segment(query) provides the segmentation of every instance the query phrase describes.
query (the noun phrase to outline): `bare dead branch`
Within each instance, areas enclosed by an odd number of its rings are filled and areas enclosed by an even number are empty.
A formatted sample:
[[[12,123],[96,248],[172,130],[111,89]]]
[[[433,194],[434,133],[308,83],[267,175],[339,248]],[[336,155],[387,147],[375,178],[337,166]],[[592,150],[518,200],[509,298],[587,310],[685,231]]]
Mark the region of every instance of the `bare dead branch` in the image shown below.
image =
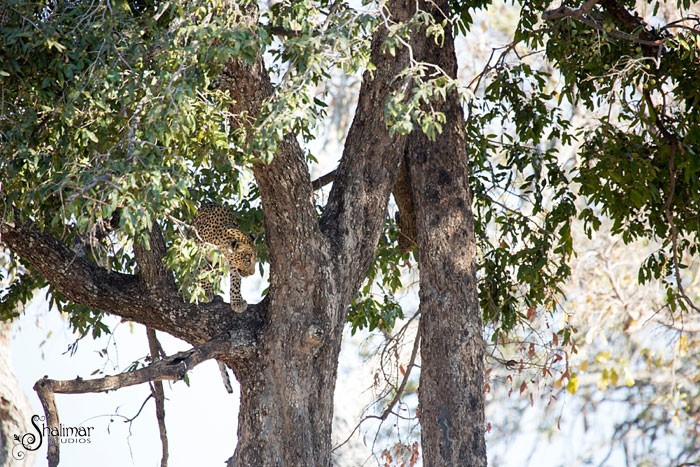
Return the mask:
[[[394,396],[385,409],[380,417],[382,421],[385,421],[392,412],[395,406],[401,398],[410,377],[411,371],[415,365],[416,358],[420,347],[420,334],[417,334],[414,341],[412,352],[401,382]]]
[[[383,422],[391,415],[395,406],[400,400],[403,394],[409,379],[413,368],[417,366],[415,362],[417,357],[420,346],[420,337],[417,332],[415,337],[412,352],[407,365],[400,384],[396,389],[395,393],[392,399],[384,410],[381,415],[366,415],[357,423],[351,432],[344,441],[333,447],[332,452],[339,449],[350,441],[350,440],[365,421],[373,419]],[[394,337],[395,339],[401,334],[405,333],[409,325],[420,313],[417,312],[406,322],[402,328]],[[381,426],[376,430],[379,433]]]
[[[153,381],[151,384],[151,393],[154,397],[156,408],[156,414],[161,442],[162,450],[161,467],[167,467],[168,463],[168,443],[167,432],[165,422],[165,401],[164,390],[162,381]],[[155,330],[147,328],[147,335],[152,362],[164,357],[162,346],[157,338]]]
[[[47,426],[58,427],[60,426],[59,418],[54,396],[54,392],[49,388],[45,388],[37,383],[34,388],[38,395],[45,413]],[[47,456],[49,467],[54,467],[58,466],[60,455],[59,447],[60,445],[60,437],[49,436],[48,441]]]
[[[48,426],[60,427],[60,420],[54,397],[54,393],[73,394],[79,394],[108,391],[143,383],[182,379],[188,371],[203,362],[210,359],[223,356],[231,351],[232,341],[229,333],[225,333],[205,343],[188,350],[157,361],[146,367],[117,375],[107,376],[102,378],[87,380],[80,378],[73,380],[55,380],[45,377],[39,380],[34,386],[44,409]],[[54,467],[58,465],[60,456],[59,447],[59,437],[49,436],[49,443],[47,456],[49,467]]]
[[[119,416],[119,417],[124,419],[124,422],[130,424],[130,434],[131,432],[131,425],[135,419],[139,417],[149,400],[154,397],[153,392],[146,397],[137,411],[133,417],[127,417],[123,415],[117,414],[112,414],[113,417]]]
[[[218,360],[217,359],[217,364],[221,375],[224,386],[226,390],[229,394],[233,394],[233,389],[230,378],[228,374],[227,368],[226,364]]]

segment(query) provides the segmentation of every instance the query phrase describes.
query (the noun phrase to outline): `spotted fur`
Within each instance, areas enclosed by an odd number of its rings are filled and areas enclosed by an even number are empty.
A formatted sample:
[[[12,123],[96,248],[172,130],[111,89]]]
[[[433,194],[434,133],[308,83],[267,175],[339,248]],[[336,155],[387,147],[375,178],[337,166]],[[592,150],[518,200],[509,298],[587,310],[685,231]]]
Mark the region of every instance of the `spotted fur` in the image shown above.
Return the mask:
[[[230,268],[230,302],[232,310],[237,313],[243,313],[247,305],[240,292],[241,277],[252,275],[255,271],[256,257],[252,237],[240,230],[238,223],[230,210],[222,206],[207,204],[200,208],[192,224],[195,231],[197,241],[212,244],[219,248],[226,259]],[[202,283],[208,300],[213,300],[213,288],[211,284]]]

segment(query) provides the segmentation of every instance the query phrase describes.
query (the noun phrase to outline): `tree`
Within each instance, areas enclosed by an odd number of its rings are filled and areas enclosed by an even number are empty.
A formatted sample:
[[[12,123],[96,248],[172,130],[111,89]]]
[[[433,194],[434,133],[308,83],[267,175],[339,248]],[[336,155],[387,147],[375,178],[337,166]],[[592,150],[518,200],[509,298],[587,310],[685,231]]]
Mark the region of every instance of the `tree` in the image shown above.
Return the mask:
[[[187,366],[214,357],[231,367],[242,386],[238,443],[231,465],[329,465],[332,396],[343,324],[389,329],[402,312],[394,299],[403,265],[415,258],[420,269],[421,421],[424,465],[485,465],[482,317],[494,345],[506,344],[513,330],[541,315],[557,313],[573,250],[572,220],[580,217],[589,236],[607,216],[625,241],[653,237],[662,246],[640,267],[639,280],[664,282],[669,308],[678,312],[698,311],[684,287],[684,257],[697,255],[698,243],[697,85],[698,23],[685,4],[659,27],[652,27],[626,3],[613,0],[579,2],[549,10],[549,2],[523,1],[513,42],[491,56],[481,72],[465,85],[458,80],[453,35],[470,33],[471,13],[488,3],[459,1],[378,3],[356,9],[342,2],[282,2],[267,8],[237,1],[172,3],[122,0],[115,2],[4,2],[0,12],[2,111],[2,241],[13,254],[5,269],[13,282],[1,300],[5,320],[36,290],[46,286],[53,305],[67,312],[79,333],[98,335],[106,330],[100,316],[108,312],[178,337],[196,346],[191,352],[165,358],[128,376],[133,382],[182,377]],[[204,305],[198,280],[215,280],[199,270],[203,251],[184,234],[197,206],[209,200],[234,206],[243,229],[255,233],[260,261],[270,265],[267,297],[238,316],[218,301]],[[326,116],[332,73],[352,73],[364,72],[356,110],[338,167],[331,175],[312,182],[307,165],[315,159],[305,146]],[[51,421],[57,422],[52,392],[96,390],[127,383],[120,378],[77,384],[42,379],[37,386]],[[551,338],[573,349],[575,329],[563,325]],[[565,114],[579,103],[591,118],[579,128]],[[560,160],[559,145],[578,145],[573,168]],[[317,202],[313,191],[333,181],[325,203]],[[386,215],[392,193],[399,212],[395,219]],[[55,442],[49,453],[53,465],[59,460]],[[371,295],[372,285],[381,288],[382,301]],[[566,385],[573,384],[573,374],[562,371]]]
[[[422,30],[440,22],[440,5],[424,6],[427,15],[417,22],[412,2],[392,2],[370,45],[373,71],[366,71],[356,115],[324,212],[318,216],[305,156],[290,130],[308,131],[316,102],[287,102],[291,94],[275,93],[258,49],[271,43],[265,31],[283,27],[283,34],[308,36],[306,42],[289,40],[288,47],[312,47],[325,25],[288,23],[299,15],[294,4],[268,14],[269,28],[260,27],[254,5],[227,3],[177,7],[156,3],[77,4],[6,4],[1,16],[4,34],[3,87],[11,93],[4,111],[2,168],[9,176],[3,187],[2,240],[14,255],[8,271],[25,264],[30,273],[13,276],[13,285],[4,298],[5,317],[35,289],[47,285],[54,304],[68,312],[76,329],[97,335],[105,330],[99,319],[104,311],[171,334],[198,346],[191,353],[167,358],[130,375],[130,383],[182,376],[183,367],[214,356],[231,366],[242,387],[238,443],[231,465],[329,465],[332,400],[340,339],[350,303],[371,263],[385,222],[387,204],[402,160],[408,161],[416,207],[417,244],[426,251],[425,300],[438,320],[426,319],[422,332],[425,359],[435,359],[435,372],[452,372],[447,388],[434,376],[423,383],[426,443],[426,462],[484,464],[481,321],[474,292],[473,243],[461,114],[457,99],[443,99],[444,110],[452,119],[439,145],[421,137],[410,139],[385,124],[384,107],[392,92],[410,85],[410,76],[394,81],[417,57],[428,61],[437,50],[436,67],[443,67],[453,79],[457,69],[450,29],[440,32],[444,47]],[[199,305],[185,302],[164,259],[177,271],[190,246],[177,241],[173,219],[193,210],[194,201],[227,199],[241,186],[240,162],[253,169],[259,205],[245,204],[250,218],[264,218],[265,257],[270,263],[270,286],[266,299],[238,317],[219,302]],[[116,377],[96,381],[60,382],[42,379],[36,385],[51,425],[59,425],[52,393],[93,391],[128,384]],[[306,73],[323,75],[316,57],[300,55],[283,77],[308,87]],[[345,20],[354,12],[346,6],[327,5],[334,20]],[[374,20],[368,16],[361,21],[334,24],[333,28],[367,28]],[[457,286],[438,272],[443,263],[465,281]],[[58,445],[52,437],[49,447],[49,465],[58,464]],[[304,4],[304,14],[322,14],[321,5]],[[266,120],[283,115],[292,121],[266,124]],[[444,216],[431,211],[433,202],[444,206]],[[435,191],[434,182],[453,190],[450,194]],[[31,51],[41,50],[44,59],[34,63]],[[416,57],[409,60],[408,38]],[[277,116],[274,106],[290,107]],[[68,31],[87,30],[80,38]],[[435,339],[445,329],[453,335]],[[478,376],[464,386],[468,374]]]

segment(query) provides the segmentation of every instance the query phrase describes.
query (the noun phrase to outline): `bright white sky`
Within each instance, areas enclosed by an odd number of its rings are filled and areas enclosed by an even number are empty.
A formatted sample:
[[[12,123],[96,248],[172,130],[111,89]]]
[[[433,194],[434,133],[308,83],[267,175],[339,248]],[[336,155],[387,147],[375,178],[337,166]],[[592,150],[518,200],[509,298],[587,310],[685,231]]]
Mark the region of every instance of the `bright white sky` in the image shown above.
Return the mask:
[[[12,347],[14,368],[36,414],[43,415],[41,405],[32,388],[33,384],[44,375],[57,379],[89,378],[92,371],[103,368],[106,361],[96,353],[101,349],[107,348],[117,369],[110,363],[104,369],[105,373],[112,374],[129,366],[131,362],[146,355],[148,351],[144,327],[140,325],[120,324],[115,330],[112,341],[107,337],[94,341],[89,338],[82,340],[77,353],[72,357],[64,353],[74,338],[57,311],[46,312],[44,301],[35,300],[20,321]],[[107,393],[79,395],[56,395],[62,425],[71,426],[95,426],[90,444],[61,446],[61,465],[115,467],[134,466],[157,466],[160,461],[160,444],[153,400],[148,402],[140,416],[129,426],[121,416],[133,417],[151,391],[145,384]],[[203,363],[190,372],[190,388],[184,382],[166,383],[166,419],[170,448],[170,466],[222,465],[232,453],[237,426],[238,385],[234,394],[228,394],[223,386],[216,362]],[[168,355],[189,348],[187,344],[164,335],[159,335]],[[37,466],[46,466],[46,446],[44,442],[36,462]],[[112,319],[110,325],[116,324],[118,320]]]

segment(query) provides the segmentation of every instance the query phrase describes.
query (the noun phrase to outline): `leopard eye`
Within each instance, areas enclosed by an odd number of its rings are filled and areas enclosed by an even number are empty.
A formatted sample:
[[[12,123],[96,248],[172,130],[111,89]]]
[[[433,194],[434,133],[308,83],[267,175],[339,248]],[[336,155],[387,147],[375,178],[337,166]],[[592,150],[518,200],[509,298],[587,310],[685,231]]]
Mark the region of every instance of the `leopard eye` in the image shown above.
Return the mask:
[[[232,240],[231,243],[231,248],[235,249],[237,248],[239,244],[237,240]]]

